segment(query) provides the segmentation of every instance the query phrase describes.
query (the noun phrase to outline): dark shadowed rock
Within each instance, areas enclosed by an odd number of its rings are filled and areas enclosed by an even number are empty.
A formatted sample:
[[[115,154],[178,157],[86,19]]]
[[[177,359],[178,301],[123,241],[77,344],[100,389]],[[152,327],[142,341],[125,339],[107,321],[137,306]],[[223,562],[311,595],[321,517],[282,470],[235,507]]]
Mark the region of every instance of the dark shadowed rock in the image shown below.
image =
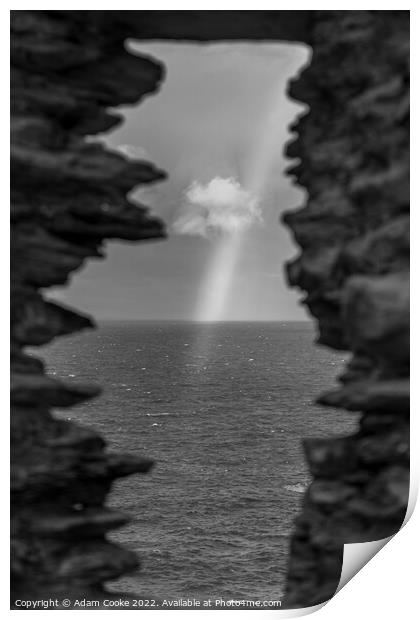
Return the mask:
[[[355,436],[325,440],[305,440],[305,451],[314,480],[306,496],[302,516],[297,523],[292,543],[285,605],[295,607],[313,605],[332,596],[339,582],[341,567],[338,550],[346,543],[377,540],[395,533],[404,519],[407,503],[409,462],[408,415],[409,405],[409,230],[408,207],[409,198],[408,67],[409,16],[407,11],[316,11],[311,32],[312,62],[289,86],[289,96],[306,104],[310,110],[291,126],[296,135],[286,148],[287,156],[300,159],[287,170],[307,192],[308,198],[304,208],[287,213],[283,218],[303,251],[286,266],[289,282],[305,291],[304,302],[316,319],[319,329],[319,342],[335,349],[353,351],[353,357],[340,379],[342,386],[321,396],[318,403],[361,413],[360,430]],[[325,555],[335,547],[336,563],[325,566]]]

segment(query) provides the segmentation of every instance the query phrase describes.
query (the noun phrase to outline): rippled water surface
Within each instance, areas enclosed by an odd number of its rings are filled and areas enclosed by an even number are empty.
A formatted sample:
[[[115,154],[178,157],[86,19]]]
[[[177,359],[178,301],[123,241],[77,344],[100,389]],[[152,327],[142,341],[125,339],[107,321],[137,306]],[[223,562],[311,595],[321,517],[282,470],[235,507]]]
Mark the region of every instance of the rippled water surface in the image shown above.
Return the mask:
[[[109,503],[134,516],[130,524],[111,536],[139,553],[143,569],[137,574],[120,580],[117,587],[161,598],[191,596],[260,599],[278,599],[283,593],[289,540],[293,521],[310,479],[303,460],[301,438],[346,434],[354,427],[352,416],[312,405],[315,395],[332,386],[344,363],[343,356],[313,345],[315,337],[311,323],[224,323],[209,325],[185,323],[106,323],[97,331],[61,339],[44,350],[49,372],[76,380],[100,382],[105,388],[101,397],[62,414],[102,432],[112,450],[138,453],[153,458],[156,464],[150,474],[134,476],[116,483]]]

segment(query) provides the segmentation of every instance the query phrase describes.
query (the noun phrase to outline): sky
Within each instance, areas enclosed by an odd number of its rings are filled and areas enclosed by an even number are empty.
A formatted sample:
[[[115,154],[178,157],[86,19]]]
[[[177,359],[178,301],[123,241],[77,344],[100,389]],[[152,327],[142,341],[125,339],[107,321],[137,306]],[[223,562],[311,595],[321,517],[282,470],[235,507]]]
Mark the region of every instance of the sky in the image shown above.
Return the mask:
[[[166,42],[134,43],[129,48],[136,53],[144,53],[163,61],[166,66],[166,76],[159,92],[147,97],[139,105],[121,108],[126,121],[104,137],[109,147],[120,150],[128,155],[150,160],[169,174],[168,180],[145,188],[137,188],[133,195],[166,222],[169,239],[143,243],[107,242],[105,261],[91,261],[73,276],[70,287],[54,290],[53,297],[98,319],[143,320],[302,320],[308,317],[298,302],[299,293],[287,287],[282,264],[298,253],[289,232],[279,221],[280,213],[303,205],[304,195],[284,174],[284,169],[292,162],[284,160],[283,149],[290,136],[287,127],[304,108],[286,97],[287,80],[298,73],[308,61],[309,53],[304,46],[295,44],[243,43],[191,44]]]

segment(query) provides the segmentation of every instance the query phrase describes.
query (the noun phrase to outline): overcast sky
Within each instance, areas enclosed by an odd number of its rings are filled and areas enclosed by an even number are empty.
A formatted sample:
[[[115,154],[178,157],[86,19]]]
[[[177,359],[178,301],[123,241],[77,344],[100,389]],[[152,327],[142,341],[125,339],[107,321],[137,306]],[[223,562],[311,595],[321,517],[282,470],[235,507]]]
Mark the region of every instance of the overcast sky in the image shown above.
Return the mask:
[[[144,100],[140,105],[124,109],[125,123],[106,137],[112,148],[122,147],[150,160],[169,173],[168,181],[138,192],[140,199],[166,222],[170,236],[164,241],[134,244],[117,242],[107,243],[107,260],[89,262],[83,270],[75,274],[69,288],[58,291],[59,299],[100,319],[196,319],[198,299],[219,243],[217,238],[179,234],[172,228],[180,214],[188,188],[193,183],[206,185],[215,177],[234,178],[243,186],[256,168],[261,168],[258,201],[262,217],[247,229],[241,247],[219,320],[299,320],[307,317],[298,303],[298,294],[287,287],[284,278],[282,264],[297,253],[288,231],[278,223],[280,212],[302,205],[303,191],[293,187],[282,171],[288,165],[281,154],[288,137],[287,126],[303,108],[287,99],[285,92],[287,79],[296,74],[308,59],[308,51],[302,45],[247,43],[200,45],[172,43],[135,44],[135,48],[161,60],[166,64],[167,75],[160,92]]]

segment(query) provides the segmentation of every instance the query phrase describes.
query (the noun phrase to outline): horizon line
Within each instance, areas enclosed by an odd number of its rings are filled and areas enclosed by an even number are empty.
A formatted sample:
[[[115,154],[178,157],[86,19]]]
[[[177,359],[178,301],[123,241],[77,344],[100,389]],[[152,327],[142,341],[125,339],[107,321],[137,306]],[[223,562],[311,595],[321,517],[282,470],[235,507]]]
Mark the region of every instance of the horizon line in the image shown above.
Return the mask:
[[[122,318],[96,318],[96,323],[111,322],[126,322],[141,323],[145,322],[152,323],[162,323],[167,322],[188,323],[207,324],[224,323],[285,323],[289,322],[300,323],[311,323],[314,321],[310,318],[306,319],[232,319],[208,321],[193,319],[182,319],[176,318],[172,319],[168,318],[156,319],[151,318],[146,319]]]

